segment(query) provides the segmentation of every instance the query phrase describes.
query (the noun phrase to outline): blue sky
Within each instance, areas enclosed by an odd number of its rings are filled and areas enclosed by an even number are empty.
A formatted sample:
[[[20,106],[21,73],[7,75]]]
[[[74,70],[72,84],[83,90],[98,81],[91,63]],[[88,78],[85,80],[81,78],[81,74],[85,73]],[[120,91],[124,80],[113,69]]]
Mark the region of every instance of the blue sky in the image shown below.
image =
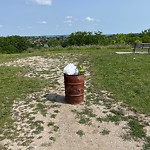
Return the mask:
[[[127,33],[137,33],[150,28],[150,11],[149,13],[150,0],[0,0],[0,36],[17,35],[25,36],[32,35],[64,35],[79,31],[86,31],[95,32],[100,31],[104,34]]]

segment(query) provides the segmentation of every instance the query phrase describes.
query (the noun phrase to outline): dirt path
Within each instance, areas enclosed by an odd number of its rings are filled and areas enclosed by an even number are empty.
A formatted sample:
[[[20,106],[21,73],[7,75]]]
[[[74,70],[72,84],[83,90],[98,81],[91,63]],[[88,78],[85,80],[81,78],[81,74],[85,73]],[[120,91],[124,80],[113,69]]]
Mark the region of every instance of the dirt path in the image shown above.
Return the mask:
[[[74,105],[66,104],[65,101],[64,92],[63,67],[69,63],[75,63],[76,65],[77,60],[72,58],[69,54],[60,54],[55,58],[37,56],[19,59],[15,61],[2,64],[9,66],[19,66],[24,67],[28,66],[30,70],[25,76],[31,77],[33,78],[37,76],[51,81],[52,85],[38,92],[27,95],[26,99],[15,100],[13,107],[12,117],[14,121],[14,129],[4,129],[4,133],[9,130],[11,136],[12,133],[13,138],[5,138],[0,144],[9,150],[57,150],[101,150],[141,150],[145,142],[144,139],[140,138],[135,139],[129,136],[130,127],[128,126],[129,118],[137,118],[143,120],[147,123],[145,130],[147,136],[150,136],[150,132],[149,117],[137,114],[127,108],[120,103],[114,103],[114,100],[110,98],[110,93],[106,91],[101,91],[97,94],[92,92],[88,89],[92,88],[90,81],[90,74],[86,72],[85,89],[85,97],[84,102],[78,105]]]

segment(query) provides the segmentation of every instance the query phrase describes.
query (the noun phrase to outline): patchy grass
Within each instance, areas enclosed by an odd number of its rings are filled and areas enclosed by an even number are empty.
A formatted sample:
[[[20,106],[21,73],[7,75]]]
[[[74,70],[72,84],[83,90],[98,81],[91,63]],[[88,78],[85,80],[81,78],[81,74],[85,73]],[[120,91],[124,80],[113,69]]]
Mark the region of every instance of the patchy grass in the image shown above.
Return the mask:
[[[55,123],[51,121],[49,122],[48,122],[47,126],[50,127],[52,127],[55,132],[57,132],[59,130],[59,126],[55,125]]]
[[[133,120],[129,120],[128,125],[130,129],[129,133],[132,138],[136,139],[141,138],[145,138],[146,136],[144,129],[143,130],[144,125],[143,125],[136,119],[131,119]]]
[[[39,78],[33,78],[23,77],[19,74],[21,74],[26,71],[21,68],[15,67],[2,67],[1,65],[0,70],[0,108],[0,133],[3,131],[1,130],[4,124],[7,122],[8,125],[12,123],[11,117],[12,105],[15,99],[22,98],[28,94],[37,91],[43,87],[44,87],[47,85],[46,81],[38,79]]]
[[[44,116],[46,116],[47,112],[46,106],[44,104],[40,103],[38,103],[36,107],[36,110],[40,111],[40,113]]]
[[[33,133],[37,134],[41,133],[44,129],[43,126],[44,122],[42,121],[34,121],[33,123],[32,121],[31,128],[32,129],[34,130]]]
[[[143,139],[145,141],[143,145],[143,150],[149,150],[150,148],[150,137],[146,135],[146,133],[144,129],[145,125],[141,122],[139,122],[139,120],[135,118],[131,118],[133,119],[130,119],[128,123],[129,131],[121,137],[125,140],[129,140],[134,139],[134,140]]]
[[[83,51],[78,50],[76,51],[67,51],[72,54],[77,53],[82,54],[82,59],[79,60],[79,63],[86,62],[90,62],[89,65],[91,73],[90,77],[94,86],[87,87],[87,92],[100,93],[101,90],[105,90],[112,93],[112,98],[116,101],[122,101],[129,105],[129,106],[133,107],[133,110],[141,112],[150,115],[150,94],[150,83],[149,85],[150,78],[149,59],[149,55],[118,55],[114,53],[117,50],[101,49],[89,49],[91,50]],[[1,134],[3,127],[5,123],[12,125],[13,123],[11,117],[12,105],[15,99],[22,98],[28,94],[39,90],[44,87],[48,85],[53,85],[58,84],[56,80],[52,81],[45,81],[45,79],[23,77],[22,75],[27,71],[26,68],[10,67],[4,67],[0,66],[0,131]],[[132,139],[144,138],[145,142],[143,149],[145,150],[150,148],[150,138],[146,136],[143,124],[139,120],[135,118],[125,117],[121,110],[115,110],[111,109],[112,102],[108,100],[102,103],[109,109],[112,114],[108,115],[104,118],[98,118],[88,106],[93,104],[100,105],[102,101],[98,98],[94,99],[95,96],[91,95],[86,98],[87,100],[85,103],[88,105],[80,112],[73,110],[72,111],[78,119],[79,123],[87,125],[91,125],[92,121],[92,118],[96,118],[96,119],[101,122],[105,121],[117,123],[123,120],[128,121],[129,132],[123,137],[126,139]],[[37,53],[32,53],[30,54],[4,55],[0,55],[0,63],[12,60],[18,58],[30,56],[37,55]],[[43,122],[37,121],[32,124],[32,128],[36,134],[38,134],[43,131]],[[55,118],[59,112],[60,105],[53,104],[50,108],[56,108],[49,118]],[[37,108],[45,117],[46,112],[43,104],[38,102]],[[56,133],[60,128],[52,122],[50,122],[46,125],[53,127],[52,128]],[[48,58],[51,52],[39,52],[38,55],[42,55]],[[105,135],[109,134],[109,130],[103,128],[101,134]],[[85,134],[81,129],[75,133],[81,137]],[[59,53],[58,52],[53,52],[53,58],[57,58],[56,54]],[[52,141],[56,140],[52,137],[50,137],[51,142]],[[58,51],[61,53],[65,53],[62,51]],[[7,136],[10,134],[8,130]]]
[[[87,107],[86,107],[80,112],[79,112],[76,110],[72,110],[72,112],[76,114],[76,118],[80,119],[79,120],[79,122],[80,124],[91,125],[91,118],[96,117],[96,116],[93,112],[93,110]]]
[[[129,119],[128,118],[124,116],[123,112],[121,110],[117,110],[111,109],[110,112],[113,113],[108,115],[105,117],[100,117],[96,118],[97,121],[102,122],[113,122],[118,125],[120,121],[124,121]]]
[[[149,150],[150,148],[150,136],[146,138],[146,142],[143,146],[143,150]]]
[[[0,150],[7,150],[7,148],[3,147],[5,146],[0,145]]]

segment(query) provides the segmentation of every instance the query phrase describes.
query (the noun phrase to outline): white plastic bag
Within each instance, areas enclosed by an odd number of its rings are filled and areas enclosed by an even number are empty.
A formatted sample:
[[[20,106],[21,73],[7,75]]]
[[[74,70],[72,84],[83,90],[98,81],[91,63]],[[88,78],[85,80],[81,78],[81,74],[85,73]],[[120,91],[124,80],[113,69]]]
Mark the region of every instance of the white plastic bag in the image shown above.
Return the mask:
[[[65,73],[63,74],[72,75],[78,75],[79,71],[78,68],[73,64],[71,63],[66,66],[65,67],[63,72]]]

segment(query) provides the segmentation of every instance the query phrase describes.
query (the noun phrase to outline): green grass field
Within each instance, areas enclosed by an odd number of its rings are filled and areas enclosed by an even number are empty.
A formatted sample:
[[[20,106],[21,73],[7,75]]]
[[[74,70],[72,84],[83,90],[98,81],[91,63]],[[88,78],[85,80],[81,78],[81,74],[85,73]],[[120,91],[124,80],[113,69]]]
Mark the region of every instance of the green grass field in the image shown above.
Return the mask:
[[[73,48],[71,49],[55,51],[47,51],[17,54],[10,55],[0,54],[0,63],[2,63],[14,59],[18,58],[31,56],[36,55],[47,55],[50,57],[51,53],[53,56],[58,53],[71,53],[82,54],[82,59],[78,60],[81,64],[83,60],[89,61],[90,66],[89,70],[91,73],[91,78],[95,88],[96,92],[100,92],[102,90],[106,90],[112,93],[113,98],[117,101],[122,101],[124,102],[138,111],[144,113],[148,115],[150,114],[150,61],[150,55],[146,54],[142,55],[138,54],[123,55],[119,55],[115,54],[116,49],[90,49],[86,50],[86,48],[78,49]],[[12,67],[4,67],[0,66],[0,129],[6,122],[9,123],[11,122],[11,117],[10,117],[13,101],[18,98],[20,98],[28,94],[41,89],[48,85],[47,81],[36,78],[29,78],[17,75],[26,72],[26,68]],[[118,50],[121,51],[126,51],[124,50]]]
[[[150,55],[148,54],[130,54],[120,55],[113,53],[116,51],[108,50],[103,50],[101,51],[95,51],[91,53],[91,65],[92,65],[91,69],[93,73],[92,76],[93,82],[97,91],[102,90],[107,90],[113,94],[113,98],[118,101],[122,101],[126,103],[130,106],[143,113],[150,114]],[[126,50],[121,50],[124,51]]]

